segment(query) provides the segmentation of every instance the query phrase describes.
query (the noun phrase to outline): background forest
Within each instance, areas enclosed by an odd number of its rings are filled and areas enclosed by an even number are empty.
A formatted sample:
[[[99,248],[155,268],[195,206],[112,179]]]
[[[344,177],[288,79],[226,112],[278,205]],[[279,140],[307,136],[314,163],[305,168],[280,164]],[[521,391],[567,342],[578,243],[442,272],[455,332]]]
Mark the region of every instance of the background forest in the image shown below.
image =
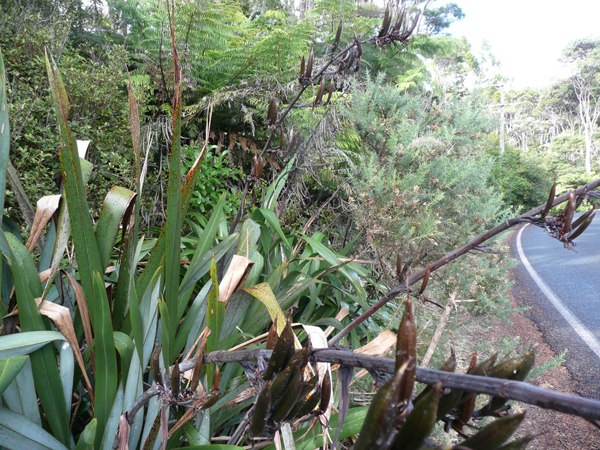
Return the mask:
[[[320,448],[327,433],[343,448],[425,448],[462,443],[462,448],[526,448],[530,436],[505,444],[523,417],[506,414],[505,400],[469,390],[415,387],[416,365],[524,381],[533,365],[533,351],[511,342],[494,355],[490,348],[470,360],[449,345],[463,339],[459,328],[472,317],[509,316],[508,271],[514,264],[501,240],[491,239],[454,263],[437,267],[435,262],[499,224],[552,198],[597,178],[600,104],[600,41],[581,40],[564,50],[564,61],[573,67],[573,77],[542,90],[511,91],[492,55],[473,55],[469,42],[444,35],[449,24],[464,17],[459,5],[400,1],[386,8],[353,0],[289,1],[0,0],[0,48],[3,59],[0,145],[6,165],[2,249],[2,297],[3,335],[0,339],[0,444],[9,448],[188,448],[294,448]],[[394,370],[367,367],[379,390],[364,378],[347,391],[353,372],[343,362],[336,382],[328,360],[316,363],[309,349],[335,344],[375,356],[395,355]],[[233,365],[219,350],[272,349],[274,353]],[[382,297],[386,304],[365,320],[355,321]],[[464,426],[472,417],[478,424],[478,434]],[[561,239],[575,238],[569,223]]]

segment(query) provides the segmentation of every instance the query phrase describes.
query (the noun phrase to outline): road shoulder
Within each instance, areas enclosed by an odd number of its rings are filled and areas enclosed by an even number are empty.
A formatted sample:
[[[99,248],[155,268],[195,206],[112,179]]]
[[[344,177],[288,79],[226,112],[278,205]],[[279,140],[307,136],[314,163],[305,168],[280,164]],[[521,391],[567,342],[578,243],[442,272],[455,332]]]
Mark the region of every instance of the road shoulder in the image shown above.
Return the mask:
[[[519,336],[522,343],[537,344],[536,368],[557,357],[558,351],[546,338],[537,323],[545,314],[536,302],[541,302],[538,294],[528,281],[526,272],[520,264],[512,271],[511,276],[515,283],[511,290],[511,300],[514,310],[518,311],[523,308],[529,308],[524,312],[515,312],[510,317],[512,323],[500,322],[486,329],[486,335],[489,340],[499,342],[504,338]],[[529,405],[520,404],[513,407],[517,410],[527,410],[526,419],[521,428],[522,432],[538,436],[528,448],[533,450],[552,449],[600,449],[600,431],[595,426],[580,418],[543,409]],[[581,395],[582,387],[572,376],[564,365],[547,371],[530,382],[535,385],[572,395]],[[511,248],[515,250],[514,241],[518,229],[510,237]]]

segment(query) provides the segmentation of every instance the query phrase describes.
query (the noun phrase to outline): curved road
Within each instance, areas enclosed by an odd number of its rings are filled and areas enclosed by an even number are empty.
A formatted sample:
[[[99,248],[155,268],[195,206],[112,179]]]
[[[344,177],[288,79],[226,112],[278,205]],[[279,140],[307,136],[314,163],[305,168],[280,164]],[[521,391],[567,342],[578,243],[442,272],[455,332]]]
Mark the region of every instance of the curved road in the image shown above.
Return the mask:
[[[531,307],[527,313],[538,325],[546,341],[557,354],[567,349],[565,365],[574,379],[578,382],[577,394],[600,399],[600,215],[592,223],[584,233],[575,240],[575,251],[565,249],[562,243],[548,236],[542,228],[526,225],[513,234],[512,240],[514,255],[522,262],[515,271],[517,284],[513,289],[513,293],[519,305]]]

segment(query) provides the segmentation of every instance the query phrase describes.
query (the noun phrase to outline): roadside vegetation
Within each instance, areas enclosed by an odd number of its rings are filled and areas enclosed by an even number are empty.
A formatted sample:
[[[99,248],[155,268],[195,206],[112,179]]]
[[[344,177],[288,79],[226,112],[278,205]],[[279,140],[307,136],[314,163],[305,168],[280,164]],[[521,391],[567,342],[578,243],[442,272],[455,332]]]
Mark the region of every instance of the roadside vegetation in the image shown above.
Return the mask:
[[[596,115],[598,42],[582,40],[564,53],[577,70],[573,78],[542,92],[509,92],[505,120],[500,121],[497,87],[504,83],[496,67],[471,51],[468,43],[442,34],[450,23],[463,17],[459,7],[418,1],[384,9],[347,0],[288,3],[265,1],[0,0],[0,205],[4,206],[0,244],[2,254],[0,364],[0,445],[7,448],[144,449],[335,448],[376,449],[466,448],[473,450],[526,448],[533,436],[510,440],[523,418],[506,407],[509,399],[567,412],[598,422],[598,402],[559,394],[523,383],[535,364],[535,348],[513,345],[488,349],[482,354],[459,354],[451,339],[469,317],[506,317],[510,312],[508,269],[514,265],[502,242],[502,232],[524,222],[541,226],[568,248],[595,217],[592,209],[574,221],[575,210],[589,206],[597,186]],[[506,132],[506,145],[500,143],[499,126]],[[363,380],[350,392],[354,376]]]

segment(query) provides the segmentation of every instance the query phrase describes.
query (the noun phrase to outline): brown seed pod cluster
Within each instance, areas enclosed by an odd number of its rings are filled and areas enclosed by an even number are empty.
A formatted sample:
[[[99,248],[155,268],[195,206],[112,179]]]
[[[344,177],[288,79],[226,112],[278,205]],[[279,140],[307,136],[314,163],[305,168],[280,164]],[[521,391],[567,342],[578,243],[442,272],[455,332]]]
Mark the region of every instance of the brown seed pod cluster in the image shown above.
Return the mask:
[[[437,420],[446,422],[446,432],[452,428],[467,439],[454,447],[442,447],[448,450],[454,449],[491,450],[524,449],[532,438],[526,437],[506,443],[523,420],[524,414],[507,415],[506,399],[492,396],[482,409],[475,410],[477,394],[455,389],[444,389],[441,383],[427,387],[411,402],[411,395],[415,380],[416,352],[416,330],[413,308],[409,297],[400,325],[397,340],[395,374],[375,394],[360,433],[354,445],[353,450],[416,450],[427,448],[426,443]],[[490,376],[510,380],[523,381],[532,368],[536,352],[532,349],[526,353],[498,362],[497,354],[479,363],[475,354],[472,358],[467,373],[478,376]],[[485,416],[501,417],[478,431],[469,435],[464,427],[472,419],[478,420]],[[456,358],[452,348],[450,359],[439,369],[449,372],[455,372]]]
[[[575,246],[574,240],[582,234],[591,223],[596,214],[594,208],[587,211],[576,219],[574,219],[575,212],[584,200],[584,196],[576,197],[574,193],[570,195],[566,205],[562,211],[557,215],[553,216],[548,215],[552,207],[556,192],[556,181],[551,188],[547,202],[539,218],[531,218],[531,223],[545,229],[550,236],[562,242],[567,249],[573,249]]]
[[[382,25],[376,37],[372,38],[373,43],[381,47],[390,44],[397,45],[397,43],[408,44],[410,36],[414,33],[418,25],[423,12],[421,8],[412,10],[406,3],[401,6],[396,15],[395,20],[393,11],[387,5],[384,15]]]
[[[194,414],[200,410],[208,408],[215,404],[221,394],[218,392],[219,388],[220,372],[218,366],[215,367],[214,384],[213,391],[207,394],[200,383],[200,379],[203,368],[203,353],[197,358],[188,387],[182,389],[182,380],[178,360],[171,368],[170,376],[164,376],[160,367],[160,349],[157,344],[151,356],[151,371],[153,379],[160,390],[160,397],[163,403],[176,406],[185,406],[193,409]]]
[[[315,414],[327,408],[331,390],[329,377],[325,376],[322,383],[318,382],[318,376],[309,365],[311,350],[310,345],[296,352],[294,345],[294,334],[289,320],[278,338],[273,342],[273,332],[269,333],[269,344],[273,346],[273,352],[266,368],[262,376],[261,387],[252,414],[250,429],[252,436],[259,436],[263,434],[271,434],[284,422],[300,419],[310,414]],[[272,332],[276,327],[274,323]]]

